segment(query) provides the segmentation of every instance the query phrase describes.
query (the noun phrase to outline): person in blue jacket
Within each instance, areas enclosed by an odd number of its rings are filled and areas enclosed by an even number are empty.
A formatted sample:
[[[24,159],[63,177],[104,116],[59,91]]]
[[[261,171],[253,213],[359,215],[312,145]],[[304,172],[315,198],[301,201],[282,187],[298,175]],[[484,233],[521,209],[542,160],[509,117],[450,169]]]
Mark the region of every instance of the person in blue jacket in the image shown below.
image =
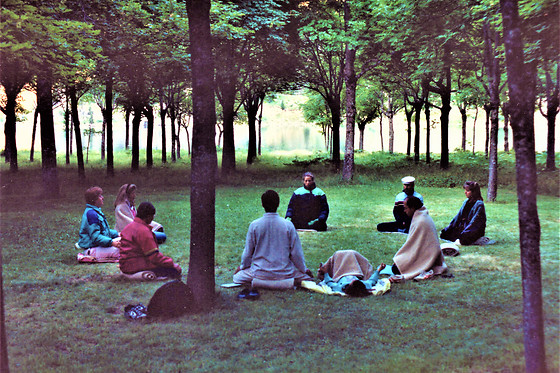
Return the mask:
[[[472,181],[466,181],[463,187],[467,198],[463,203],[458,213],[453,219],[448,226],[441,231],[440,238],[455,242],[461,245],[465,245],[478,244],[479,239],[484,237],[486,225],[486,217],[484,203],[482,198],[479,183]]]
[[[99,187],[95,186],[86,190],[85,195],[86,206],[82,218],[79,233],[79,240],[76,244],[77,248],[84,251],[77,255],[78,261],[83,263],[106,262],[118,262],[119,256],[120,239],[119,234],[116,230],[110,229],[106,218],[101,209],[104,203],[103,190]]]
[[[303,186],[297,189],[293,194],[289,202],[285,218],[293,223],[296,229],[311,229],[319,231],[327,231],[327,226],[326,222],[329,214],[329,207],[326,195],[320,188],[316,187],[314,176],[310,171],[303,174]]]

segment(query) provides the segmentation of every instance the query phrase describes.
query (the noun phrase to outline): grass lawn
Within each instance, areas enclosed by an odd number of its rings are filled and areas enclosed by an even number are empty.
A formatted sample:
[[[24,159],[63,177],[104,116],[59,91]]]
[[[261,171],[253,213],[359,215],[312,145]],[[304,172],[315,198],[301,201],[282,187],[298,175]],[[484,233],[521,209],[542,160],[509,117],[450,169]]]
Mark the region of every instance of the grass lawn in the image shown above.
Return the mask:
[[[391,220],[393,198],[401,190],[400,177],[412,174],[439,231],[454,217],[465,197],[461,185],[467,178],[483,182],[487,177],[487,162],[482,154],[452,153],[450,170],[442,171],[436,165],[415,164],[403,156],[378,153],[357,154],[357,172],[354,182],[344,183],[322,163],[293,155],[263,157],[248,169],[240,159],[237,176],[219,182],[216,193],[216,280],[218,297],[214,311],[161,322],[131,322],[122,317],[125,304],[147,303],[161,283],[131,282],[122,279],[116,264],[79,265],[75,259],[77,251],[73,248],[84,206],[83,191],[93,184],[105,189],[105,213],[111,225],[114,221],[112,205],[119,186],[130,181],[139,185],[138,202],[149,200],[157,207],[156,220],[164,225],[168,238],[160,250],[173,258],[187,271],[189,259],[190,210],[187,160],[131,174],[125,161],[127,154],[118,154],[116,177],[108,178],[100,163],[91,162],[86,169],[87,178],[79,182],[75,165],[66,166],[58,162],[62,196],[57,200],[39,199],[40,166],[20,162],[21,170],[15,175],[9,173],[7,165],[1,165],[1,239],[8,347],[11,372],[297,372],[302,371],[379,372],[524,372],[521,287],[517,208],[513,155],[501,155],[498,202],[485,204],[488,218],[487,235],[499,242],[487,247],[462,247],[460,256],[446,259],[454,277],[392,285],[392,291],[384,296],[355,299],[326,296],[305,291],[262,291],[259,302],[236,301],[237,289],[222,289],[217,285],[231,281],[234,269],[239,263],[249,223],[263,214],[259,195],[268,188],[277,190],[281,198],[279,213],[284,214],[292,191],[299,186],[301,173],[308,168],[315,172],[318,186],[326,192],[330,206],[329,231],[322,233],[300,233],[307,264],[313,271],[337,249],[356,249],[374,264],[391,263],[392,257],[406,239],[405,235],[380,233],[375,230],[376,223]],[[541,248],[546,345],[549,371],[559,371],[559,322],[560,288],[558,172],[539,174],[539,213],[542,232]],[[539,155],[539,170],[545,158]]]

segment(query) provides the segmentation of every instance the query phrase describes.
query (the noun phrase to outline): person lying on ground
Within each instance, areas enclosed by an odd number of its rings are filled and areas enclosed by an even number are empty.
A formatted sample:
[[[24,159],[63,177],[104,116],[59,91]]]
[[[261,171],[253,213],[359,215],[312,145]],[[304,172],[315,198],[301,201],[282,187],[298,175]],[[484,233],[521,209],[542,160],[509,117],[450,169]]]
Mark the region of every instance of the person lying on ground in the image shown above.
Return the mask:
[[[350,296],[356,296],[358,297],[370,295],[370,291],[377,282],[379,278],[379,272],[386,267],[383,263],[375,270],[367,259],[355,250],[338,250],[323,264],[321,264],[318,270],[318,277],[321,281],[318,285],[326,285],[336,292],[342,292]]]
[[[120,238],[119,234],[116,230],[110,229],[106,218],[101,209],[104,203],[103,190],[99,187],[95,186],[86,190],[85,195],[86,207],[82,216],[81,225],[79,231],[79,240],[75,245],[84,252],[78,253],[77,258],[79,262],[117,262],[119,257]]]
[[[407,176],[401,179],[403,186],[403,191],[396,195],[393,209],[393,213],[395,220],[394,222],[389,222],[379,223],[377,226],[377,230],[381,232],[393,232],[408,233],[412,219],[404,212],[404,200],[410,196],[414,196],[423,202],[423,196],[414,190],[415,184],[415,178],[411,176]]]
[[[143,271],[152,271],[158,277],[180,278],[182,271],[181,267],[173,262],[171,258],[160,253],[156,239],[150,225],[156,213],[155,207],[149,202],[142,202],[138,207],[137,213],[133,221],[125,227],[121,233],[121,241],[119,265],[122,272],[126,274],[131,274]]]
[[[137,186],[134,184],[125,184],[120,187],[114,203],[115,211],[115,229],[120,232],[129,224],[132,222],[136,215],[135,200],[137,193]],[[164,243],[166,239],[166,234],[164,233],[163,226],[154,221],[149,225],[156,236],[158,244]]]
[[[441,231],[440,238],[454,242],[460,245],[467,245],[476,244],[475,242],[484,236],[486,225],[486,216],[484,203],[482,198],[479,183],[472,181],[466,181],[463,186],[467,198],[463,203],[457,215],[452,220],[448,226]]]
[[[244,249],[241,260],[241,264],[235,271],[232,282],[243,284],[250,284],[253,279],[264,280],[279,280],[294,279],[294,283],[298,284],[302,281],[312,279],[313,275],[306,265],[300,240],[294,225],[290,222],[280,217],[276,211],[279,205],[279,196],[274,190],[268,190],[261,195],[262,205],[265,211],[264,216],[254,221],[249,225]]]
[[[306,172],[303,176],[303,186],[297,189],[292,195],[288,205],[285,217],[293,223],[296,229],[311,229],[319,231],[327,231],[327,226],[326,222],[329,214],[329,207],[326,195],[320,188],[316,187],[314,176],[311,172]]]
[[[404,210],[406,214],[412,218],[410,230],[406,241],[393,258],[394,264],[385,271],[381,272],[391,275],[390,281],[395,282],[412,279],[425,279],[433,276],[442,274],[447,271],[447,266],[440,248],[440,245],[435,225],[427,210],[420,199],[411,195],[404,200]]]

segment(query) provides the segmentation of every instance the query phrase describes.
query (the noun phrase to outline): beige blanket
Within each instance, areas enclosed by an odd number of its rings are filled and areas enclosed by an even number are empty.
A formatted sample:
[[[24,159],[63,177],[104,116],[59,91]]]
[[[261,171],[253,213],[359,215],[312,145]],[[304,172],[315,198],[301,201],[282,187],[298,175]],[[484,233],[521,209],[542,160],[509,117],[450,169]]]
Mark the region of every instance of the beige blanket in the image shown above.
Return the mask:
[[[366,258],[356,251],[352,250],[339,250],[332,255],[322,267],[323,270],[328,273],[335,282],[339,280],[341,277],[353,275],[365,280],[369,279],[375,270]]]
[[[435,225],[426,208],[422,207],[414,213],[407,240],[395,255],[393,260],[400,271],[402,276],[407,280],[414,278],[422,272],[432,269],[435,275],[443,274],[447,269],[440,247],[437,231]]]

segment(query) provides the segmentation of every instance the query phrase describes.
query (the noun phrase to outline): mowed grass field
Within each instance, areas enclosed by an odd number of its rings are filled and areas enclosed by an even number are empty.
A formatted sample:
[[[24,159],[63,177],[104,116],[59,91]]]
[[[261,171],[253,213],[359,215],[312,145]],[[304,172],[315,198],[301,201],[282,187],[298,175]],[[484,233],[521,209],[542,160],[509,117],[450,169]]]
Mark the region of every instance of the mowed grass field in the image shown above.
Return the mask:
[[[401,190],[400,178],[412,173],[417,179],[417,186],[439,230],[445,227],[457,212],[465,197],[461,185],[468,178],[485,184],[488,163],[481,154],[453,153],[450,170],[440,171],[437,165],[415,164],[404,156],[379,153],[357,153],[357,172],[353,182],[342,182],[320,155],[314,158],[266,155],[253,166],[245,167],[241,153],[237,174],[218,183],[216,191],[216,306],[211,312],[156,322],[130,322],[122,315],[125,304],[147,303],[161,283],[132,282],[122,279],[116,264],[78,265],[74,246],[84,206],[83,190],[97,184],[105,190],[104,212],[113,225],[113,201],[120,184],[132,182],[139,186],[138,202],[149,200],[157,207],[157,221],[164,225],[169,240],[159,249],[179,262],[187,274],[189,259],[190,213],[189,159],[132,173],[128,169],[128,154],[118,154],[116,176],[107,178],[101,162],[89,162],[84,180],[79,180],[75,166],[59,164],[61,196],[55,199],[42,196],[40,165],[20,162],[21,170],[14,176],[1,164],[1,239],[7,335],[11,372],[297,372],[301,371],[380,372],[524,372],[519,233],[513,155],[500,154],[500,183],[497,202],[485,204],[488,218],[487,235],[498,242],[494,245],[461,247],[461,256],[445,259],[454,277],[394,284],[390,293],[377,297],[350,299],[302,291],[261,291],[261,299],[255,302],[235,300],[239,289],[222,289],[218,285],[229,282],[240,259],[249,223],[263,214],[259,196],[268,188],[277,190],[281,198],[279,213],[284,214],[292,191],[299,186],[302,172],[309,169],[315,173],[318,186],[326,192],[331,211],[327,233],[300,233],[308,267],[314,271],[337,249],[356,249],[374,264],[392,263],[392,257],[406,239],[405,235],[380,233],[375,230],[376,223],[391,220],[394,195]],[[539,172],[538,207],[542,233],[541,248],[546,345],[549,371],[559,370],[559,324],[560,285],[558,172]],[[540,153],[540,171],[544,158]]]

